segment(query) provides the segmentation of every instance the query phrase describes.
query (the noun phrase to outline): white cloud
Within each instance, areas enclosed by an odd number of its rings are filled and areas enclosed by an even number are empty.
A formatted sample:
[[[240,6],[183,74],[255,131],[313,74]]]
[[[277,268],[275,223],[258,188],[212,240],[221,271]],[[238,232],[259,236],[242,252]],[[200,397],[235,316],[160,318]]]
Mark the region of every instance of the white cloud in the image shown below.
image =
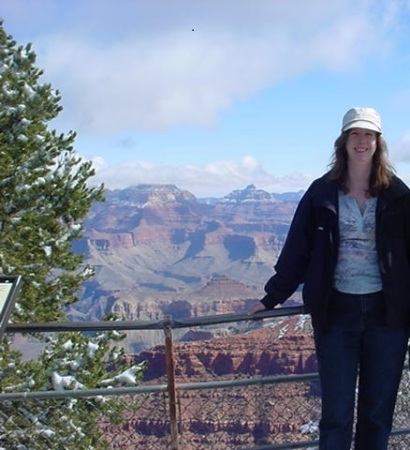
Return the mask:
[[[6,31],[15,34],[8,27],[8,17],[21,33],[15,37],[22,44],[27,34],[38,56],[37,65],[44,69],[47,81],[61,91],[64,110],[57,120],[62,129],[74,129],[89,142],[98,137],[98,142],[117,133],[131,137],[122,142],[124,150],[138,145],[138,131],[159,131],[191,125],[211,127],[217,122],[219,114],[235,106],[236,102],[252,97],[277,82],[316,71],[346,72],[359,71],[370,61],[376,66],[393,52],[397,36],[407,32],[400,21],[404,10],[410,6],[401,0],[379,0],[376,7],[373,0],[342,0],[335,2],[295,0],[206,0],[123,0],[116,2],[109,0],[73,0],[69,2],[57,2],[53,0],[10,0],[2,3],[2,14]],[[204,166],[162,165],[140,161],[113,166],[96,157],[93,162],[97,172],[94,182],[104,182],[108,188],[120,188],[139,183],[173,183],[198,195],[222,195],[251,183],[270,192],[305,189],[313,177],[296,174],[285,176],[271,174],[253,157],[214,161]],[[410,161],[408,135],[392,151],[393,161]],[[392,100],[406,110],[409,97],[401,94]],[[98,153],[95,143],[86,152]]]
[[[295,173],[284,176],[277,176],[267,173],[258,161],[250,156],[246,156],[236,161],[217,161],[210,163],[203,167],[191,166],[166,166],[142,161],[138,161],[115,165],[108,165],[99,158],[92,161],[97,174],[91,181],[96,184],[103,183],[107,189],[119,189],[138,184],[175,184],[181,189],[188,190],[197,197],[218,196],[223,196],[235,189],[242,189],[248,185],[253,184],[270,192],[296,191],[307,188],[314,177]]]
[[[5,13],[17,15],[30,26],[38,19],[38,39],[34,43],[40,65],[53,85],[62,92],[64,111],[61,116],[74,129],[87,133],[114,132],[124,130],[161,130],[185,124],[211,126],[217,119],[220,112],[230,108],[235,102],[253,95],[278,80],[310,70],[321,69],[336,71],[359,70],[364,60],[379,57],[388,51],[394,28],[400,14],[399,1],[379,1],[376,9],[371,1],[344,0],[337,2],[295,0],[286,2],[235,0],[196,2],[189,0],[148,0],[115,2],[90,0],[73,1],[64,13],[52,2],[33,1],[28,5],[17,0]]]

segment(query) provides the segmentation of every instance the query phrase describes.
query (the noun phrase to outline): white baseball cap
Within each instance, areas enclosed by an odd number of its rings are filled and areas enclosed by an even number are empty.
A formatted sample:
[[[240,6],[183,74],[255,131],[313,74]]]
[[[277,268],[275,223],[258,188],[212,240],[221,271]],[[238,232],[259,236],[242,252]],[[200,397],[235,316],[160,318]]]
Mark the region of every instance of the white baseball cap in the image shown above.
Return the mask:
[[[353,107],[347,111],[343,118],[342,125],[342,132],[346,131],[352,128],[361,128],[371,130],[382,134],[382,130],[381,119],[380,115],[375,109],[368,107]]]

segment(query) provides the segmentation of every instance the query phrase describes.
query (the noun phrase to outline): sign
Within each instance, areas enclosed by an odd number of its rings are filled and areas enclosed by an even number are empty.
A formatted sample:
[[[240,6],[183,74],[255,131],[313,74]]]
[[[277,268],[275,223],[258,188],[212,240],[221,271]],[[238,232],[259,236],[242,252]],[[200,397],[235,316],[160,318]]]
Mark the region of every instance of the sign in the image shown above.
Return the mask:
[[[14,304],[21,286],[22,280],[21,276],[9,275],[11,276],[0,275],[0,337],[2,336],[6,327],[11,313],[14,307]]]

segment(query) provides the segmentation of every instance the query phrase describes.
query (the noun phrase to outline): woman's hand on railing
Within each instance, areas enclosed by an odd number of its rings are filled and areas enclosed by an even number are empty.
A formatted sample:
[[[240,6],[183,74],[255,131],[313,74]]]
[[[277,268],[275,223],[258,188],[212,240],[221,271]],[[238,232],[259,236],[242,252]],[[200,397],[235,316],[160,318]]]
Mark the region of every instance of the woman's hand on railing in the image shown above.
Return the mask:
[[[260,312],[266,311],[267,310],[265,306],[261,303],[259,301],[256,305],[251,308],[248,312],[249,315],[254,315]]]

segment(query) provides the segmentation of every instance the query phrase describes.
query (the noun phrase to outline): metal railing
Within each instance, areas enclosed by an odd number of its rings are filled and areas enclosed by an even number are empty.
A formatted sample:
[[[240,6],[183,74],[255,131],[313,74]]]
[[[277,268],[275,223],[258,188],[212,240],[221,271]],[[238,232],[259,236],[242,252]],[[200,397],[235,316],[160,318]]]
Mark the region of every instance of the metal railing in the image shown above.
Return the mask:
[[[283,374],[269,376],[225,377],[208,381],[182,382],[176,375],[176,367],[179,363],[174,354],[173,330],[235,323],[253,320],[246,314],[227,314],[194,318],[175,319],[167,317],[159,321],[117,321],[17,324],[9,324],[6,331],[10,333],[50,333],[66,331],[88,332],[113,330],[125,332],[163,330],[163,350],[166,363],[166,375],[159,385],[142,382],[139,386],[119,388],[15,393],[0,393],[0,403],[5,405],[11,402],[27,409],[38,401],[55,403],[61,400],[74,399],[78,402],[85,402],[98,397],[115,397],[125,405],[121,424],[113,424],[107,419],[101,420],[99,427],[111,450],[197,450],[208,449],[223,450],[232,449],[245,450],[312,449],[317,448],[317,426],[320,414],[320,402],[317,373]],[[397,404],[390,449],[403,450],[410,448],[410,373],[406,365]],[[303,314],[303,307],[288,307],[260,313],[259,318],[273,321]],[[11,418],[0,416],[0,423]],[[33,430],[23,429],[25,433],[34,432],[35,424]],[[84,450],[91,448],[84,446]],[[15,413],[19,414],[17,407]]]

